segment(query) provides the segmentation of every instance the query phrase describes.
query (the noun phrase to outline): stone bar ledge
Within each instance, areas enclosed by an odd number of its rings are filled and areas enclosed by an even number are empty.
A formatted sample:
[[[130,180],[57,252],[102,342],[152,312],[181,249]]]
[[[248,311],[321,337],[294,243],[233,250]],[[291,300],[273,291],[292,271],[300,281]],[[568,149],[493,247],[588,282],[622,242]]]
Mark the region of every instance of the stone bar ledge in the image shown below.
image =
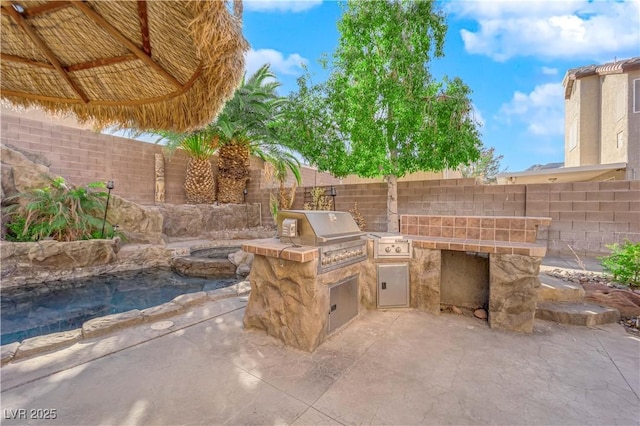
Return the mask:
[[[246,252],[267,257],[277,258],[302,263],[306,263],[318,258],[318,249],[314,247],[304,246],[295,246],[289,243],[281,243],[277,238],[269,238],[271,239],[253,240],[242,244],[242,250]]]
[[[544,257],[546,253],[547,248],[543,245],[531,243],[498,241],[492,240],[463,239],[443,237],[431,237],[413,236],[409,235],[404,237],[413,239],[413,246],[418,248],[444,250],[463,251],[477,252],[493,254],[498,254],[519,255],[537,257]]]

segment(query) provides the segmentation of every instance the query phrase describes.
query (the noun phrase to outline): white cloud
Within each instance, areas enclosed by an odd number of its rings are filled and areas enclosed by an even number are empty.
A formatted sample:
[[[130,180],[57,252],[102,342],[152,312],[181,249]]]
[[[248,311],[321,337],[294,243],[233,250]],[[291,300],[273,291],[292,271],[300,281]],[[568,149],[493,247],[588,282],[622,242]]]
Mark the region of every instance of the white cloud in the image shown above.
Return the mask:
[[[478,21],[479,27],[475,32],[464,28],[460,32],[468,53],[487,55],[497,61],[504,61],[516,56],[532,56],[544,58],[608,58],[620,53],[634,55],[637,51],[640,40],[640,1],[636,0],[624,2],[600,1],[530,1],[526,2],[490,0],[486,1],[458,1],[449,3],[449,10],[452,14]]]
[[[302,64],[308,63],[307,59],[296,53],[291,54],[285,57],[282,52],[271,49],[260,49],[256,50],[250,49],[246,56],[246,67],[247,75],[251,75],[262,66],[270,63],[272,72],[288,75],[300,75],[302,70]]]
[[[525,93],[518,91],[515,92],[510,102],[506,103],[501,106],[498,118],[508,122],[514,119],[526,124],[529,132],[535,135],[560,135],[564,133],[564,106],[563,87],[561,83],[548,83],[536,86],[530,93]]]
[[[472,113],[473,117],[478,124],[482,127],[484,127],[486,122],[483,116],[480,111],[475,104],[472,103]]]
[[[293,12],[295,13],[305,11],[321,4],[323,0],[251,0],[243,2],[245,11],[268,12],[274,11],[283,12]]]
[[[553,68],[544,66],[542,68],[542,73],[545,75],[556,75],[558,74],[558,70],[557,68]]]

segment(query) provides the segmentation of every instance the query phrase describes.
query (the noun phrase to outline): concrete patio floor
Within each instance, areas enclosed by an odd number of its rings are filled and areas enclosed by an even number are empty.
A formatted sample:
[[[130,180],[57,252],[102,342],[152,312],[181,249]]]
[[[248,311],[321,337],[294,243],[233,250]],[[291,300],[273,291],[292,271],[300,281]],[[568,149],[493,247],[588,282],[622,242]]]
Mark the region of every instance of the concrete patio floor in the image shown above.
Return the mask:
[[[491,330],[485,321],[449,313],[438,316],[412,310],[377,311],[365,313],[310,354],[288,348],[261,332],[243,330],[242,321],[246,298],[232,298],[201,305],[168,321],[140,325],[107,336],[82,341],[66,349],[10,364],[2,368],[2,424],[58,424],[62,425],[265,424],[581,424],[617,425],[640,424],[640,341],[616,324],[594,328],[567,326],[538,321],[532,336]],[[31,409],[56,409],[56,420],[31,419]],[[27,420],[18,418],[25,408]]]

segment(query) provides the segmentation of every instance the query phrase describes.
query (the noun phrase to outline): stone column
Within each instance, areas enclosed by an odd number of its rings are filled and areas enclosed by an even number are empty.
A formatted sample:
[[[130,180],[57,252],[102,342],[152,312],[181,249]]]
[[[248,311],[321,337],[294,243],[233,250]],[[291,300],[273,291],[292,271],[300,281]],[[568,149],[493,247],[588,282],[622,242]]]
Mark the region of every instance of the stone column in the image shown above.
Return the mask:
[[[488,320],[491,328],[501,329],[520,332],[531,333],[533,329],[537,300],[537,289],[541,285],[538,277],[541,258],[532,256],[499,254],[490,254],[490,283]]]
[[[410,262],[410,306],[413,308],[422,309],[436,315],[440,315],[440,292],[441,270],[441,250],[430,249],[414,248],[414,257]]]
[[[268,257],[255,254],[249,278],[252,288],[243,321],[245,327],[265,330],[268,335],[275,337],[288,345],[311,353],[326,338],[327,317],[329,302],[328,298],[329,294],[328,287],[317,285],[317,260],[302,263]]]
[[[158,152],[155,156],[155,203],[165,203],[165,172],[164,155]]]

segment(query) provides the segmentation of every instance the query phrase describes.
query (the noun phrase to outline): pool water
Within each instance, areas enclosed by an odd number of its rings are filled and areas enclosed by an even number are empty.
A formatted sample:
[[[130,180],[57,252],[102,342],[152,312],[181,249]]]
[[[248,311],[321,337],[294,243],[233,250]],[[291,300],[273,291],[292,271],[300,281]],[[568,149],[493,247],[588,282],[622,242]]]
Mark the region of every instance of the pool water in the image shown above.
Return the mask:
[[[240,281],[235,275],[215,278],[202,278],[182,276],[165,267],[145,270],[125,272],[88,277],[82,279],[50,282],[16,289],[3,290],[1,296],[0,324],[2,345],[23,340],[31,337],[78,328],[89,319],[136,309],[143,309],[169,302],[178,295],[227,287]]]

